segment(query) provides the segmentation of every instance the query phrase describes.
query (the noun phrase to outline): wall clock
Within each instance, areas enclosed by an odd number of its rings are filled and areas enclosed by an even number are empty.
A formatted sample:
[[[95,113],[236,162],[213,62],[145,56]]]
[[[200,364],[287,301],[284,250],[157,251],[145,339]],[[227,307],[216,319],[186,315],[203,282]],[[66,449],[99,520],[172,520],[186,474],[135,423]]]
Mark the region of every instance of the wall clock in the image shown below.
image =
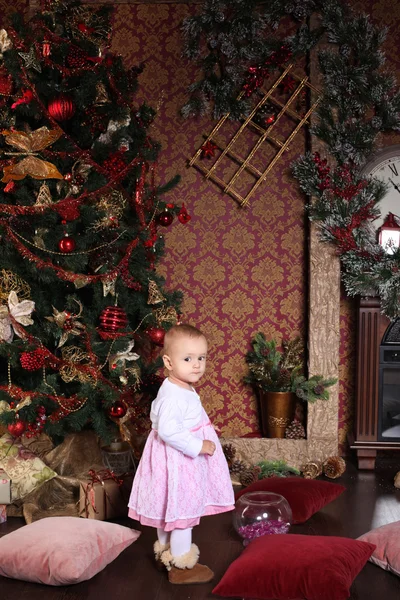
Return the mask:
[[[371,223],[376,230],[381,226],[389,211],[400,218],[400,144],[388,146],[374,154],[361,171],[361,176],[372,176],[383,181],[389,185],[388,191],[381,201],[379,205],[381,216]]]

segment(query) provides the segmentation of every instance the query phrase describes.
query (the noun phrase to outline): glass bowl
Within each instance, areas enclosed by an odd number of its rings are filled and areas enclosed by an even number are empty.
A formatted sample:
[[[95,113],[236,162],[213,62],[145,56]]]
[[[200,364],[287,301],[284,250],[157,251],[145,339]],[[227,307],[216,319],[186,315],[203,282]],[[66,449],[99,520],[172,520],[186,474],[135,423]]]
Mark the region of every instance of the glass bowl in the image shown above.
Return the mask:
[[[270,534],[282,534],[287,533],[292,522],[292,512],[289,504],[283,496],[272,492],[255,491],[244,494],[236,501],[233,519],[233,524],[236,531],[243,539],[243,544],[246,545],[254,538]]]

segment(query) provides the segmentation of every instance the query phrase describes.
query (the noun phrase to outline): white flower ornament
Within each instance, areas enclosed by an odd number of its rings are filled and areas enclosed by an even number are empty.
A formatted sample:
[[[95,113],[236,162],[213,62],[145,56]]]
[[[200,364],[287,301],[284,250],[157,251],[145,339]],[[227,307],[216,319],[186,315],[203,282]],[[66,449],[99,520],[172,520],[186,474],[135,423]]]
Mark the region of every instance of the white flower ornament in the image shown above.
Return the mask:
[[[20,303],[16,292],[12,291],[9,295],[8,300],[8,306],[4,305],[0,307],[0,340],[10,343],[13,339],[14,333],[19,337],[21,337],[16,327],[15,329],[12,320],[12,319],[23,326],[27,326],[33,324],[33,320],[31,318],[31,314],[35,307],[35,303],[30,300],[24,300]]]

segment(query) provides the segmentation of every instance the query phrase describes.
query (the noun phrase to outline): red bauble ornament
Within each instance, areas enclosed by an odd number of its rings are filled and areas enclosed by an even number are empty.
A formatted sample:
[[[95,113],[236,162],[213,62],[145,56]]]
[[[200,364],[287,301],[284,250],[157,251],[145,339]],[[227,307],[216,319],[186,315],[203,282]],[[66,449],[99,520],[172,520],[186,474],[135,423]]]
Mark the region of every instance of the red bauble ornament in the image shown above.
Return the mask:
[[[51,117],[57,121],[64,121],[70,119],[74,115],[75,111],[75,105],[72,99],[69,95],[65,94],[61,94],[56,98],[55,98],[49,102],[48,107],[48,111]]]
[[[110,408],[108,413],[111,418],[119,418],[117,419],[124,417],[127,411],[127,407],[125,403],[119,400],[117,400]]]
[[[146,332],[153,343],[159,346],[163,346],[165,334],[166,333],[164,329],[156,327],[149,327],[146,331]]]
[[[70,253],[74,251],[76,246],[75,240],[69,236],[66,236],[60,240],[58,244],[58,247],[61,253]]]
[[[10,432],[12,436],[17,437],[18,437],[22,436],[25,431],[26,427],[25,423],[22,421],[18,420],[14,423],[12,423],[7,426],[8,431]]]
[[[156,221],[158,225],[166,227],[170,226],[173,222],[174,216],[166,207],[161,213],[156,216]]]
[[[110,333],[115,333],[119,330],[123,329],[127,326],[128,322],[127,316],[125,312],[122,308],[115,306],[110,306],[105,308],[102,312],[100,316],[100,329],[105,332]]]

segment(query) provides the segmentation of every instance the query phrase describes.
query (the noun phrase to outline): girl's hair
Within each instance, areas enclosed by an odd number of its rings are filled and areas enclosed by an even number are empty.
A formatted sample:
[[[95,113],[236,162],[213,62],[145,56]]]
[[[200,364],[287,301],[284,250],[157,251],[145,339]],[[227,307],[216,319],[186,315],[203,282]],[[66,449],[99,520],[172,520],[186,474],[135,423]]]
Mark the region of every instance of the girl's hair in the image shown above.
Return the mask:
[[[187,336],[185,337],[196,338],[205,337],[203,333],[197,328],[189,324],[178,324],[180,325],[175,325],[165,334],[163,352],[168,354],[168,348],[174,340],[180,337]]]

